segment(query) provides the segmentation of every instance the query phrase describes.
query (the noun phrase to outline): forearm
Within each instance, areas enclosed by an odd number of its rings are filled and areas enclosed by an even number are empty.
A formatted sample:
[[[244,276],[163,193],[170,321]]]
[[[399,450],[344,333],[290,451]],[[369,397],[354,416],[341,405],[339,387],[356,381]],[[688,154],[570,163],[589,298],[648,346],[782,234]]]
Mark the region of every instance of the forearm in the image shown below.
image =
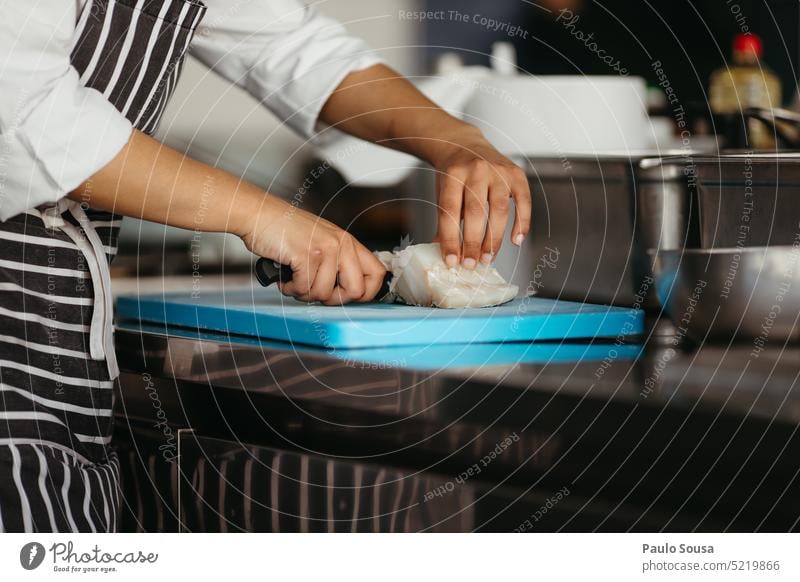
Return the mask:
[[[449,114],[425,96],[405,78],[384,65],[378,65],[351,73],[330,97],[321,111],[320,118],[325,122],[355,136],[414,155],[436,166],[444,151],[443,142],[457,142],[462,144],[483,139],[479,130]]]
[[[211,232],[228,232],[242,236],[250,231],[254,219],[259,213],[263,213],[267,196],[262,190],[223,171],[194,160],[160,143],[141,132],[135,131],[125,148],[106,166],[69,194],[70,198],[94,208],[179,227]]]
[[[136,131],[126,146],[111,162],[70,194],[70,198],[95,208],[179,227],[211,232],[226,232],[238,235],[251,252],[292,267],[293,281],[280,284],[283,292],[305,301],[319,301],[330,304],[372,300],[383,282],[384,272],[382,264],[362,245],[336,226],[289,204],[227,173],[191,159]]]

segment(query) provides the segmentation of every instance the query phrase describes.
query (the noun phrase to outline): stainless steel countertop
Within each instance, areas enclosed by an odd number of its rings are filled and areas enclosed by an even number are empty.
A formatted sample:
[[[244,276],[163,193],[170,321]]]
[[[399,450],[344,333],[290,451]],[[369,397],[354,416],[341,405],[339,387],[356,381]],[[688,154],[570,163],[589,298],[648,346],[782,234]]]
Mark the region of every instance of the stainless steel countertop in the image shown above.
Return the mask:
[[[121,330],[116,335],[122,373],[118,397],[118,430],[127,430],[127,422],[163,436],[166,429],[192,428],[197,436],[223,440],[231,444],[262,446],[406,471],[410,475],[434,474],[453,479],[478,465],[483,489],[516,498],[535,492],[570,488],[575,516],[590,505],[604,517],[612,514],[634,528],[665,527],[687,532],[702,523],[705,530],[787,531],[800,524],[800,390],[800,349],[774,346],[756,354],[746,346],[708,346],[688,353],[674,350],[670,336],[654,333],[637,361],[608,361],[450,369],[439,372],[363,366],[324,355],[210,339],[187,338],[152,329],[145,332]],[[510,437],[516,446],[501,449]]]
[[[796,390],[800,374],[800,345],[769,346],[759,352],[748,345],[710,345],[688,352],[676,347],[671,337],[651,333],[640,357],[634,361],[586,362],[490,366],[436,370],[415,370],[412,366],[394,367],[348,361],[317,353],[307,353],[288,345],[283,349],[209,339],[185,338],[152,328],[142,333],[125,329],[117,331],[118,353],[124,372],[147,373],[160,378],[266,395],[277,395],[295,400],[322,403],[395,416],[429,415],[447,391],[475,389],[510,392],[533,391],[561,396],[613,401],[637,406],[691,408],[800,424],[800,390]]]

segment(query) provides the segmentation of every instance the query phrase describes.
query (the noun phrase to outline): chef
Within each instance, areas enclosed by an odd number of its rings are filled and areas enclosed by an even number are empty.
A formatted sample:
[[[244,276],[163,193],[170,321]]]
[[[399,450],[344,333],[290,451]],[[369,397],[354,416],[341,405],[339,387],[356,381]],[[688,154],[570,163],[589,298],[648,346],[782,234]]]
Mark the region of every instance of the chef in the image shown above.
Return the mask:
[[[530,197],[524,173],[489,144],[477,129],[445,113],[336,23],[294,0],[6,0],[0,2],[0,394],[0,531],[58,531],[103,532],[116,530],[121,503],[118,459],[112,449],[112,383],[119,373],[114,353],[109,263],[114,255],[123,215],[193,229],[200,204],[204,209],[203,231],[236,233],[253,253],[290,266],[295,276],[280,291],[303,301],[318,301],[327,305],[370,301],[381,286],[384,270],[380,262],[347,232],[217,168],[190,159],[151,138],[176,85],[187,52],[250,93],[296,131],[309,139],[327,126],[418,156],[438,171],[439,221],[437,238],[447,265],[474,268],[480,260],[489,264],[501,245],[511,207],[516,215],[509,237],[518,246],[529,231]]]

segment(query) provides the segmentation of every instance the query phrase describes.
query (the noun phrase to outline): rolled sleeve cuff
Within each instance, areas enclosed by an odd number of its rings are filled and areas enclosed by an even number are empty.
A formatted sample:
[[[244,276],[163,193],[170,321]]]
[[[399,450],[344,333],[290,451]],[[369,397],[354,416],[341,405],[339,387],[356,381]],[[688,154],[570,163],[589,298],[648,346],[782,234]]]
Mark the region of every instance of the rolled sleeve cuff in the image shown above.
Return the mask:
[[[384,61],[359,41],[353,41],[361,51],[356,57],[353,53],[356,47],[340,47],[344,54],[340,57],[334,55],[324,64],[293,80],[285,86],[269,95],[265,100],[265,105],[286,122],[292,129],[305,138],[315,141],[324,124],[318,123],[321,110],[330,97],[350,73],[366,69]]]
[[[109,163],[128,142],[133,128],[130,122],[98,91],[81,86],[74,70],[59,81],[17,126],[3,130],[1,147],[6,155],[0,155],[0,163],[5,159],[5,173],[0,167],[0,221],[42,204],[56,202]]]

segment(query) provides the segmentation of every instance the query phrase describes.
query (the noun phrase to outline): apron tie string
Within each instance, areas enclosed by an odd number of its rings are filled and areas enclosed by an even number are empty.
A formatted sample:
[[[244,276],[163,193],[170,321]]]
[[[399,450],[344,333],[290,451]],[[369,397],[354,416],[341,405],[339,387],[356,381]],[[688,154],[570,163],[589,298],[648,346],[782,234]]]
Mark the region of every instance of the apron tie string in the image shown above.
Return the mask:
[[[93,310],[90,328],[90,355],[93,360],[106,360],[111,380],[120,375],[113,342],[113,305],[109,264],[100,238],[83,209],[80,203],[64,197],[54,205],[45,207],[40,213],[46,227],[52,229],[59,229],[69,236],[86,257],[93,287]],[[63,219],[63,214],[68,211],[80,225],[80,230],[71,223]]]

